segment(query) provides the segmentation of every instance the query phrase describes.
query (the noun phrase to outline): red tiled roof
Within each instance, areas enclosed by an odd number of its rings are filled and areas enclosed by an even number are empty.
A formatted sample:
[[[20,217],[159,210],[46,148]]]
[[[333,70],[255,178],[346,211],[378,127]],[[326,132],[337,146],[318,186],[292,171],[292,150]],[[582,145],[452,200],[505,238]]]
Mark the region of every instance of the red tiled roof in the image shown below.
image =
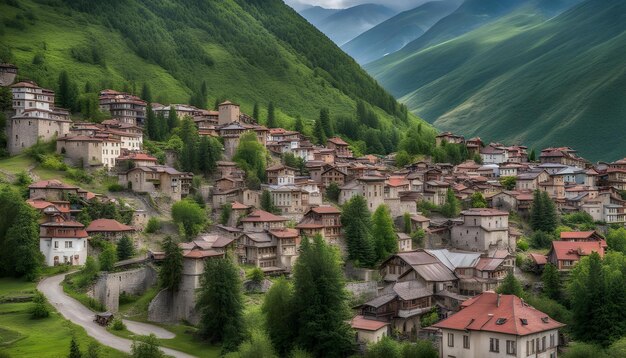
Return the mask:
[[[522,336],[560,328],[565,325],[550,318],[544,313],[530,306],[518,297],[513,295],[498,295],[490,290],[465,302],[461,310],[443,321],[436,323],[433,327],[446,329],[476,331],[485,331]]]
[[[240,220],[243,222],[276,222],[287,221],[287,218],[275,215],[271,213],[261,210],[255,210],[246,217]]]
[[[562,241],[553,241],[551,251],[555,253],[557,260],[565,260],[578,261],[580,257],[589,255],[593,252],[598,252],[602,258],[604,255],[603,241],[578,242]]]
[[[93,221],[92,221],[86,230],[89,232],[122,232],[135,231],[135,229],[127,225],[118,222],[118,221],[111,219],[98,219]]]
[[[596,232],[594,231],[585,231],[583,232],[561,232],[560,237],[562,239],[588,239]]]
[[[547,264],[547,256],[539,254],[533,253],[532,253],[528,256],[538,265],[543,265]]]
[[[408,185],[409,183],[409,181],[403,176],[392,176],[387,179],[387,185],[394,187],[402,186],[404,185]]]
[[[350,323],[353,329],[373,331],[376,331],[383,328],[390,324],[387,322],[379,321],[365,318],[361,315],[357,315],[352,319]]]
[[[243,210],[251,208],[249,207],[251,206],[247,206],[237,201],[235,201],[231,203],[231,208],[235,210]]]
[[[327,139],[327,142],[330,142],[336,145],[341,146],[348,146],[349,144],[342,139],[338,137],[334,137]]]
[[[127,160],[146,161],[150,161],[157,162],[156,158],[144,153],[129,153],[128,155],[124,155],[117,158],[117,160]]]
[[[183,253],[183,257],[188,258],[196,259],[200,259],[210,257],[220,256],[224,255],[224,254],[211,249],[207,250],[193,249],[195,250],[184,251]]]
[[[295,238],[299,236],[299,234],[298,230],[289,228],[284,228],[286,229],[269,230],[269,233],[274,236],[278,238]]]

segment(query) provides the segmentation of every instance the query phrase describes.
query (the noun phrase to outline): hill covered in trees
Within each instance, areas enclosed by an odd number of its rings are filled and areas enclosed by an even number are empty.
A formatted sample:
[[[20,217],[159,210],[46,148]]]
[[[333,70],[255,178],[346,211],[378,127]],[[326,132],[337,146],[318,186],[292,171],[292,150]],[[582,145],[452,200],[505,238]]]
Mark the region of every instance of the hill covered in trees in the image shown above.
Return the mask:
[[[56,89],[60,72],[66,70],[79,91],[110,88],[141,94],[143,85],[149,85],[152,101],[163,103],[187,103],[199,93],[206,94],[199,102],[201,107],[212,107],[215,101],[227,98],[240,103],[245,113],[251,113],[255,102],[260,104],[263,122],[269,101],[275,104],[279,126],[291,127],[298,115],[311,127],[321,108],[328,108],[332,116],[354,116],[357,102],[366,102],[379,119],[380,127],[395,128],[417,119],[407,116],[406,110],[350,58],[321,33],[280,0],[179,1],[166,2],[139,0],[96,2],[85,0],[0,0],[0,59],[17,65],[20,69],[19,76],[37,81],[41,86]]]
[[[620,137],[606,134],[626,131],[626,123],[622,119],[625,110],[623,98],[626,79],[622,65],[625,59],[624,42],[626,34],[626,3],[603,0],[591,0],[576,4],[566,12],[559,13],[562,8],[572,5],[576,1],[526,1],[525,5],[474,30],[435,45],[411,44],[395,53],[367,66],[370,73],[414,112],[419,114],[441,130],[451,130],[467,136],[479,135],[484,139],[513,143],[520,142],[535,147],[566,145],[575,147],[584,156],[592,160],[614,160],[622,157]]]

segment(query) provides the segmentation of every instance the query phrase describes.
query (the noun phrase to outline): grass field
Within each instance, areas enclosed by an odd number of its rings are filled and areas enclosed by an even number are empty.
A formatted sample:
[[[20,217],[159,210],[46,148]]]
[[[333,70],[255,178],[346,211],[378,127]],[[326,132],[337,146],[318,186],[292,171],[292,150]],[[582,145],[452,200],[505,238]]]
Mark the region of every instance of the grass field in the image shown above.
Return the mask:
[[[86,351],[89,344],[96,341],[89,337],[83,329],[66,320],[53,309],[49,318],[36,320],[31,319],[28,310],[31,303],[5,303],[0,305],[0,352],[5,353],[12,357],[46,357],[55,358],[66,357],[69,351],[70,340],[72,336],[76,337],[82,351]],[[0,279],[0,297],[34,292],[36,283],[28,282],[12,279]],[[128,357],[128,355],[108,347],[100,346],[100,357]],[[6,345],[1,343],[10,340],[15,340],[11,343]]]

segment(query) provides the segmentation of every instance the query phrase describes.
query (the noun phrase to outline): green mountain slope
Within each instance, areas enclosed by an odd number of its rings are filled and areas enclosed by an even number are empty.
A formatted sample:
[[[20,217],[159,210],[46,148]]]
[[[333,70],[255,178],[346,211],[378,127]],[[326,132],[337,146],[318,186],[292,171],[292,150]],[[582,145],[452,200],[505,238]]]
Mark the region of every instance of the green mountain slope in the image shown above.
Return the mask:
[[[431,1],[415,8],[401,13],[379,24],[340,47],[361,64],[365,64],[392,53],[400,49],[410,42],[416,39],[422,35],[439,20],[453,12],[460,4],[461,0],[445,0],[441,1]]]
[[[440,129],[457,131],[469,136],[478,135],[489,140],[518,141],[534,146],[572,145],[591,160],[611,160],[624,156],[621,133],[626,133],[624,90],[626,86],[626,70],[623,65],[626,60],[626,3],[606,0],[588,0],[558,16],[547,20],[540,14],[546,9],[539,9],[533,14],[528,9],[519,11],[494,23],[447,42],[417,52],[379,72],[381,82],[396,93],[402,93],[402,101]],[[406,82],[413,83],[415,90],[408,92],[404,86]]]
[[[279,0],[169,1],[137,0],[114,0],[103,2],[84,0],[5,0],[0,2],[0,57],[5,58],[10,50],[13,62],[20,67],[20,77],[34,79],[45,87],[55,88],[59,72],[66,69],[82,90],[87,81],[97,88],[111,87],[121,89],[125,84],[139,92],[144,82],[150,85],[154,100],[162,103],[185,102],[206,82],[210,105],[216,98],[229,98],[242,104],[244,111],[251,113],[254,102],[259,102],[263,107],[272,100],[279,109],[281,121],[285,124],[297,115],[310,120],[318,117],[320,108],[328,107],[332,114],[353,114],[357,99],[375,105],[377,112],[386,123],[400,123],[394,116],[403,117],[401,106],[348,56],[294,11]]]
[[[364,32],[395,15],[395,11],[382,5],[372,4],[363,4],[341,10],[313,24],[338,45],[342,45]]]

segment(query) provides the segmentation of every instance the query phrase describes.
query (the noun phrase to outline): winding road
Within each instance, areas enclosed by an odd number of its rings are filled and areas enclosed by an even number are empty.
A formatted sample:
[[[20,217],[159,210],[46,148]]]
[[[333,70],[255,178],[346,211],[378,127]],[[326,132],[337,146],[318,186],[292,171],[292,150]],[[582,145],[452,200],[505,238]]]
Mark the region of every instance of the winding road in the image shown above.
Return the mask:
[[[42,292],[59,313],[72,322],[84,328],[88,334],[102,344],[124,352],[130,353],[131,349],[132,341],[114,335],[93,321],[94,316],[94,312],[64,293],[60,285],[67,273],[46,278],[38,284],[37,289]],[[161,338],[173,338],[174,334],[162,328],[148,324],[129,321],[124,321],[128,329],[138,334],[145,334],[154,333]],[[161,347],[159,348],[167,355],[179,358],[191,358],[195,356],[167,348]]]

